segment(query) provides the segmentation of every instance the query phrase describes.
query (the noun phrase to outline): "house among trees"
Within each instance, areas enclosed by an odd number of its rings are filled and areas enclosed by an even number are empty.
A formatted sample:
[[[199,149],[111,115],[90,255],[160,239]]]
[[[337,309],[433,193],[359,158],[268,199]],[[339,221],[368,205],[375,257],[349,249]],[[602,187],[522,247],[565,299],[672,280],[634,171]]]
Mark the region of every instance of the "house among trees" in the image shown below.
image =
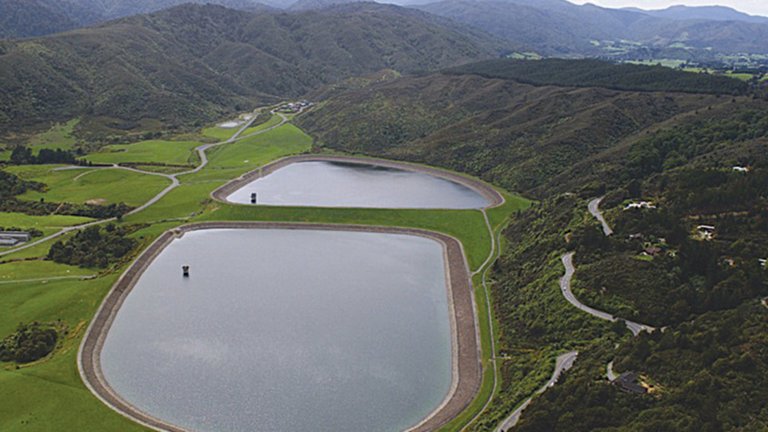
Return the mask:
[[[655,246],[648,246],[644,248],[643,253],[644,254],[648,256],[654,257],[658,255],[663,251],[661,247]]]
[[[624,211],[635,209],[656,209],[657,207],[653,203],[645,201],[642,201],[638,202],[632,202],[627,205],[624,209]]]
[[[707,240],[708,241],[713,239],[714,235],[716,229],[715,226],[707,225],[700,225],[696,227],[696,230],[699,238],[703,240]]]
[[[613,381],[613,384],[619,387],[622,391],[633,394],[644,394],[648,393],[648,389],[639,382],[637,373],[629,371],[621,374],[617,379]]]
[[[749,172],[751,170],[747,167],[739,166],[735,166],[731,169],[733,169],[733,171],[745,173]]]

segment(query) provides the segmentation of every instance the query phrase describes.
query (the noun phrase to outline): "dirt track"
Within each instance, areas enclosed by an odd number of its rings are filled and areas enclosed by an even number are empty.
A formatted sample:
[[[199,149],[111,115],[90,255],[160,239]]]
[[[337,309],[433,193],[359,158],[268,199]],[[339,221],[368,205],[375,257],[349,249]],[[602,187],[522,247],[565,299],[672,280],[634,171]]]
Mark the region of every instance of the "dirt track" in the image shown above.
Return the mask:
[[[255,170],[251,171],[213,191],[211,195],[214,199],[232,204],[226,197],[253,181],[288,165],[299,162],[316,161],[341,162],[345,163],[366,164],[422,173],[441,178],[464,185],[477,192],[491,202],[486,208],[496,207],[504,203],[504,198],[494,188],[479,180],[440,169],[404,162],[373,158],[341,156],[306,155],[285,157]]]
[[[429,238],[440,242],[444,247],[450,304],[452,309],[451,325],[453,330],[453,381],[450,393],[441,406],[427,418],[408,431],[422,432],[435,430],[455,417],[469,405],[479,390],[482,374],[474,298],[469,271],[461,243],[453,237],[440,233],[410,228],[364,226],[360,225],[308,224],[269,222],[208,222],[187,225],[165,232],[148,248],[139,257],[118,280],[105,299],[90,324],[78,354],[78,366],[85,385],[101,400],[115,411],[139,423],[156,430],[179,432],[188,432],[182,428],[153,417],[133,407],[114,392],[106,381],[101,370],[100,353],[106,336],[121,305],[140,277],[154,259],[173,239],[187,232],[208,229],[300,229],[387,233],[413,235]]]

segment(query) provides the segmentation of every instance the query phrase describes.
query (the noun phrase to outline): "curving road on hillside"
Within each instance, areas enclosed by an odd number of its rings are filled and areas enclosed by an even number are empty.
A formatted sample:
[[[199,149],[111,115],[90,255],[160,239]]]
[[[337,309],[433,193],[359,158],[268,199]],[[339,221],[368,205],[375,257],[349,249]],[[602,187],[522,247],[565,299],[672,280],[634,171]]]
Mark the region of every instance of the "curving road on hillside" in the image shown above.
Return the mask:
[[[589,212],[601,223],[603,231],[606,236],[609,236],[613,234],[613,230],[609,225],[600,211],[599,206],[602,201],[604,197],[593,199],[593,200],[589,202],[588,207]]]
[[[495,430],[495,432],[506,432],[508,431],[517,424],[523,412],[530,404],[535,396],[541,394],[551,387],[555,385],[559,379],[562,373],[570,369],[574,364],[578,355],[578,351],[572,351],[556,357],[556,365],[553,374],[549,381],[532,396],[525,401],[502,422],[500,424]]]
[[[200,160],[200,164],[192,170],[173,174],[162,173],[147,171],[115,164],[108,167],[83,167],[75,166],[58,168],[59,170],[80,169],[120,169],[148,175],[160,176],[171,180],[171,184],[145,203],[126,214],[129,215],[139,213],[157,202],[180,185],[179,176],[197,173],[209,164],[206,152],[210,148],[235,142],[239,140],[262,134],[284,125],[289,120],[286,116],[273,110],[270,114],[281,116],[281,122],[272,126],[245,136],[239,136],[249,128],[258,117],[261,109],[257,109],[252,119],[247,122],[230,138],[221,142],[201,145],[195,148]],[[116,221],[116,217],[89,222],[84,224],[64,228],[57,232],[37,240],[0,252],[0,257],[21,251],[49,241],[65,234],[92,226]]]
[[[574,252],[565,253],[561,258],[562,262],[565,268],[565,274],[560,280],[560,286],[563,294],[567,301],[579,309],[591,315],[601,319],[613,322],[622,319],[603,311],[589,307],[578,300],[573,293],[571,288],[573,276],[575,272],[573,261]],[[628,320],[624,320],[628,329],[636,336],[643,331],[652,331],[656,329],[651,326],[634,322]]]

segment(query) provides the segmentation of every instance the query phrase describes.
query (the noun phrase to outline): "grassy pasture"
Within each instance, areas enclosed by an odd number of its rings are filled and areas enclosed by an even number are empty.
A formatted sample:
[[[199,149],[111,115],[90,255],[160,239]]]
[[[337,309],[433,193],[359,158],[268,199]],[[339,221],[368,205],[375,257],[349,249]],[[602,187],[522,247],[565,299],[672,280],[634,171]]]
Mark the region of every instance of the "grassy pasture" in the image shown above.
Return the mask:
[[[232,128],[224,128],[216,126],[212,126],[214,127],[209,127],[202,130],[202,135],[206,137],[215,139],[220,141],[224,141],[230,138],[239,130],[241,126],[236,127]]]
[[[240,136],[246,136],[263,130],[274,126],[278,124],[282,121],[281,117],[277,115],[272,115],[269,120],[256,126],[251,127],[245,130]]]
[[[29,200],[38,200],[42,198],[48,201],[84,203],[90,201],[105,204],[124,202],[129,205],[137,206],[142,204],[158,193],[169,184],[170,180],[162,177],[137,173],[120,169],[83,169],[55,170],[58,166],[52,165],[11,166],[6,170],[13,173],[24,179],[38,181],[46,184],[49,188],[45,192],[29,191],[18,198]]]
[[[60,264],[50,261],[19,261],[15,262],[9,262],[0,264],[0,284],[6,284],[10,282],[44,278],[88,276],[98,273],[96,270],[84,269],[72,266]]]
[[[55,280],[43,282],[0,284],[0,335],[10,334],[20,322],[35,320],[49,322],[61,319],[68,325],[69,334],[63,337],[58,349],[48,358],[16,369],[12,364],[4,364],[0,369],[0,397],[4,401],[0,406],[0,430],[11,432],[20,431],[90,430],[109,431],[140,431],[144,429],[110,410],[95,398],[81,382],[76,365],[77,348],[87,326],[87,321],[93,314],[103,296],[116,278],[117,274],[92,280]],[[48,266],[41,262],[35,264]]]
[[[195,165],[199,162],[194,149],[202,144],[194,141],[174,141],[152,140],[124,145],[113,145],[107,146],[97,153],[90,154],[84,158],[94,163],[107,164],[132,163],[162,163],[180,165],[190,164]]]
[[[47,234],[57,231],[64,227],[77,225],[89,222],[93,219],[83,217],[63,215],[34,216],[21,213],[12,213],[0,212],[0,227],[17,227],[25,229],[29,229],[33,228],[42,231]]]
[[[212,171],[232,168],[239,169],[253,169],[281,156],[307,151],[311,147],[312,139],[298,128],[290,124],[288,124],[262,134],[240,140],[235,143],[212,148],[208,153],[210,164],[204,171]]]

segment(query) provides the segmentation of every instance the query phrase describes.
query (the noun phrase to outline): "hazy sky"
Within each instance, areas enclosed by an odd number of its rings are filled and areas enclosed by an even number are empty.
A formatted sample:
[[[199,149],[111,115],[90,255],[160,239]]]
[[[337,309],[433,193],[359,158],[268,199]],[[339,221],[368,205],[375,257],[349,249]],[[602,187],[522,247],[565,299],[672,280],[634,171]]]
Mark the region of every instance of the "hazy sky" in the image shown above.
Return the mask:
[[[615,8],[620,7],[638,7],[644,9],[662,9],[674,5],[684,4],[691,6],[718,5],[728,6],[741,11],[757,15],[764,15],[768,16],[768,0],[568,0],[576,4],[592,3],[602,6]]]

